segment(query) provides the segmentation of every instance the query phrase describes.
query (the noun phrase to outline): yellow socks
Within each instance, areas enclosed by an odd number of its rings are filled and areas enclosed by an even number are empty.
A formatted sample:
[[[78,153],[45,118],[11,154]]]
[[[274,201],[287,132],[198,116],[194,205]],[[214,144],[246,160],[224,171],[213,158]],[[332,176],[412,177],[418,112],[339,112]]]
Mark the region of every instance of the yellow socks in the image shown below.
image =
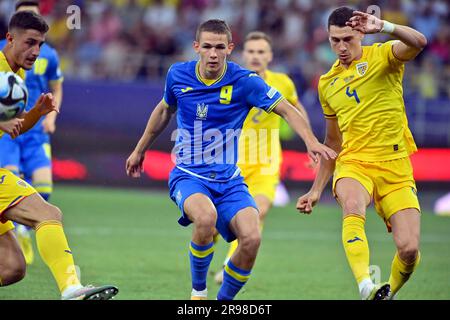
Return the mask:
[[[39,252],[43,260],[50,269],[56,281],[60,291],[62,292],[70,286],[81,286],[76,271],[72,254],[68,245],[61,223],[58,221],[46,221],[39,224],[36,228],[36,241]]]
[[[396,294],[399,290],[408,280],[413,272],[420,261],[420,251],[418,254],[415,261],[413,263],[407,264],[403,261],[402,261],[397,252],[394,257],[391,268],[391,274],[389,279],[389,283],[391,288],[392,295]]]
[[[357,282],[359,284],[366,279],[370,279],[369,268],[369,248],[364,228],[365,218],[362,216],[354,214],[355,215],[348,215],[343,219],[342,240],[347,259]]]

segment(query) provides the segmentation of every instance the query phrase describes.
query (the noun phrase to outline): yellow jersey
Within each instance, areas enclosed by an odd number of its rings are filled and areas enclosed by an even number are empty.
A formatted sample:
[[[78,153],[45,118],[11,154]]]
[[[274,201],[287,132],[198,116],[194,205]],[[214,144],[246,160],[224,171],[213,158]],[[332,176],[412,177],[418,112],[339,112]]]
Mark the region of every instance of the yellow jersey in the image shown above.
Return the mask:
[[[0,72],[13,72],[3,52],[4,51],[0,51]],[[21,78],[25,80],[25,74],[26,74],[24,69],[20,68],[16,74],[18,74]],[[4,133],[0,130],[0,138],[2,137]]]
[[[371,46],[363,46],[361,58],[352,62],[346,70],[337,60],[328,73],[321,75],[318,86],[319,97],[325,118],[336,118],[343,138],[342,150],[337,159],[346,160],[350,159],[371,162],[392,160],[406,157],[417,150],[413,137],[409,129],[404,104],[402,83],[404,71],[404,62],[400,60],[394,55],[392,47],[396,40],[383,43],[376,43]]]
[[[281,119],[276,113],[265,113],[262,109],[252,108],[249,113],[244,122],[242,132],[239,141],[239,158],[238,165],[243,172],[247,167],[260,166],[273,168],[266,173],[268,174],[274,174],[278,173],[281,162],[281,147],[279,133]],[[264,79],[268,85],[278,90],[291,104],[296,105],[298,102],[298,96],[293,82],[286,74],[274,72],[266,69]]]

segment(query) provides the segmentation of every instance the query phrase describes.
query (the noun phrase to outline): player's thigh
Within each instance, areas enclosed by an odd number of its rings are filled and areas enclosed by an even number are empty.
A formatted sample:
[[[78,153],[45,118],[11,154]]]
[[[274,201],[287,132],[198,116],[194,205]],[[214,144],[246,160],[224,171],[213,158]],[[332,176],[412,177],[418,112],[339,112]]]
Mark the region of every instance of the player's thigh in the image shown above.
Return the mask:
[[[370,203],[371,197],[367,189],[360,180],[358,180],[355,178],[343,177],[336,181],[334,191],[336,198],[338,202],[342,207],[344,216],[350,214],[354,214],[365,215],[366,209]]]
[[[240,242],[244,241],[249,238],[259,240],[260,237],[259,232],[259,222],[258,211],[253,207],[247,207],[238,211],[235,216],[231,219],[230,224],[230,228]]]
[[[35,169],[32,173],[32,178],[33,184],[36,183],[46,183],[51,184],[52,182],[52,171],[51,167],[47,166],[48,167],[41,167],[37,169]]]
[[[398,249],[407,252],[413,252],[418,250],[420,241],[420,228],[421,224],[420,219],[420,212],[415,208],[407,208],[400,211],[394,214],[389,218],[389,222],[392,228],[393,238],[396,245]]]
[[[5,211],[4,210],[3,217],[6,219],[11,220],[24,225],[36,228],[38,224],[47,221],[62,221],[62,216],[61,211],[55,206],[47,202],[37,193],[34,193],[25,197],[19,202]]]
[[[214,225],[217,218],[217,212],[215,207],[209,196],[200,192],[189,195],[184,202],[183,209],[188,218],[195,224],[201,223],[204,224],[212,223]]]

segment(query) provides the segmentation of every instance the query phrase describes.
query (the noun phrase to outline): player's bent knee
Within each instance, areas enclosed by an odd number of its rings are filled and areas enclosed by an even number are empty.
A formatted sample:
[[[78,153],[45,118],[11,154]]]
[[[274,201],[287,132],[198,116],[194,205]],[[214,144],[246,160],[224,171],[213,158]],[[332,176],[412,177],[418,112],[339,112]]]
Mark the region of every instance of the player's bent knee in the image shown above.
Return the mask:
[[[407,263],[411,263],[415,261],[418,255],[419,249],[418,245],[413,244],[409,244],[398,248],[398,253],[400,257],[403,261]]]
[[[44,212],[42,212],[41,218],[39,222],[50,221],[57,221],[62,222],[62,211],[57,207],[53,205],[49,204],[48,204],[45,209]]]
[[[208,230],[210,230],[212,234],[215,232],[215,228],[217,217],[216,213],[214,212],[205,212],[204,214],[200,215],[196,218],[194,222],[196,226],[197,229]]]
[[[26,266],[24,258],[23,261],[16,261],[13,263],[2,268],[4,270],[1,270],[0,274],[1,286],[6,286],[11,285],[20,281],[25,277],[26,271]]]
[[[238,244],[243,252],[248,255],[252,255],[256,253],[258,250],[261,243],[261,236],[259,232],[254,232],[250,234],[239,238]]]
[[[353,198],[348,198],[350,199],[345,199],[342,203],[343,210],[345,214],[363,214],[365,211],[365,206],[355,199]]]

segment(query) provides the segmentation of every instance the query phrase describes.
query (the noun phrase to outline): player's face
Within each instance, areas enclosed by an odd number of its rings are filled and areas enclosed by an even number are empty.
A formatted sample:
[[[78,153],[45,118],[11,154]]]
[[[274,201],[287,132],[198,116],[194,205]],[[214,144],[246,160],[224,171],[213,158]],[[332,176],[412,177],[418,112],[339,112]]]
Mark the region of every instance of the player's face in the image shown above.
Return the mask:
[[[216,75],[222,71],[227,57],[232,51],[234,47],[234,44],[228,42],[227,34],[217,34],[210,32],[201,32],[199,37],[199,41],[194,41],[194,49],[198,55],[199,53],[200,59],[201,69],[208,75]]]
[[[45,38],[44,34],[36,30],[30,29],[25,30],[17,30],[7,34],[7,38],[12,47],[13,56],[17,65],[26,70],[30,70],[38,57],[40,52],[40,48],[44,42]]]
[[[364,35],[361,32],[354,30],[350,27],[340,27],[331,25],[329,32],[329,39],[332,49],[335,53],[342,64],[348,65],[360,55],[362,51],[361,41]]]
[[[244,63],[247,68],[258,73],[264,72],[267,69],[268,65],[272,60],[272,52],[271,48],[269,44],[266,40],[262,39],[252,40],[246,42],[244,46],[243,57]]]

